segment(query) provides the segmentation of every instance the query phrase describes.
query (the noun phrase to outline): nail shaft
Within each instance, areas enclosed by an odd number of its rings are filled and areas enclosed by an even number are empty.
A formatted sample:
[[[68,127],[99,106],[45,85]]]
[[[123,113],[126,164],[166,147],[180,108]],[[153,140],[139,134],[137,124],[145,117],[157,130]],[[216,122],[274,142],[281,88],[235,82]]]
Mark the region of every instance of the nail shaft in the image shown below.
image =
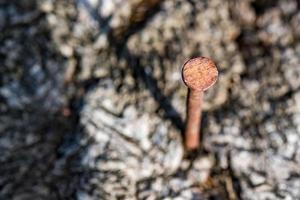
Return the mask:
[[[188,89],[187,108],[187,119],[185,133],[185,145],[187,149],[194,149],[198,147],[199,145],[199,136],[201,120],[201,109],[203,101],[203,92],[194,91],[190,89]]]

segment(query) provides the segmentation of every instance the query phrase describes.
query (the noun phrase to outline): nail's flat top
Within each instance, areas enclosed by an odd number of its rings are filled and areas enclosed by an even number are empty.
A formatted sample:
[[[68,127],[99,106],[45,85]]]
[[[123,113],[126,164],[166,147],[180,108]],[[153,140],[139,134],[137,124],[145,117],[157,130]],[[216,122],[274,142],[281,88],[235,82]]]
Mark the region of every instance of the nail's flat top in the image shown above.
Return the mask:
[[[184,82],[189,88],[200,91],[203,91],[207,89],[215,83],[217,79],[218,75],[218,71],[215,64],[214,63],[211,59],[204,57],[200,57],[192,59],[191,59],[184,64],[182,70],[182,77]]]

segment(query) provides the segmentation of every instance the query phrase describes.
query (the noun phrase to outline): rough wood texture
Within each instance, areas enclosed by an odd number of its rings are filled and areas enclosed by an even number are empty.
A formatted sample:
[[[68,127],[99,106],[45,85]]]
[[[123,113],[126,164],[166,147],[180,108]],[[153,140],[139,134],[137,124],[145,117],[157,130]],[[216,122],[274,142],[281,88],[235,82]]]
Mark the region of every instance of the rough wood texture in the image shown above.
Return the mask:
[[[0,2],[0,154],[0,199],[201,199],[300,199],[300,122],[300,59],[299,0],[242,0],[167,0],[163,1],[129,0],[45,0],[41,1],[15,0],[5,0]],[[185,112],[186,87],[181,82],[181,66],[186,59],[200,55],[213,58],[220,72],[218,84],[206,93],[204,102],[202,151],[197,153],[190,159],[184,158],[181,137]],[[137,8],[139,15],[132,14]]]

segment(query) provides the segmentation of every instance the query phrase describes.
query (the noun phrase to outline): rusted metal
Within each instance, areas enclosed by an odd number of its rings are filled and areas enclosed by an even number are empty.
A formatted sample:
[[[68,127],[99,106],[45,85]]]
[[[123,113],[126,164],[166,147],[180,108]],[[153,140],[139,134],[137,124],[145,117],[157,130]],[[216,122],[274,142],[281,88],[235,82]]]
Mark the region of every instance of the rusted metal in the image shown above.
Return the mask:
[[[216,66],[212,60],[208,58],[204,57],[200,57],[191,59],[184,64],[182,70],[182,78],[184,82],[188,88],[187,107],[187,117],[185,131],[185,146],[187,150],[192,150],[198,148],[199,144],[200,126],[201,118],[201,114],[203,99],[203,92],[213,85],[216,81],[218,76],[218,72]]]

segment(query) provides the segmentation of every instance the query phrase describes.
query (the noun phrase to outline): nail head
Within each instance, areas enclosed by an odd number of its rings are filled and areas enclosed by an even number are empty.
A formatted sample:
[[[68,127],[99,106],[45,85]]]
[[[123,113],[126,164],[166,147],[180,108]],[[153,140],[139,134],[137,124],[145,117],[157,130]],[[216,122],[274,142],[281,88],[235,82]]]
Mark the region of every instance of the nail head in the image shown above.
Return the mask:
[[[212,60],[208,58],[204,57],[197,57],[199,58],[194,58],[189,60],[183,65],[182,72],[182,77],[185,84],[191,89],[200,91],[204,91],[208,89],[210,87],[216,82],[218,75],[218,71],[216,66]]]

